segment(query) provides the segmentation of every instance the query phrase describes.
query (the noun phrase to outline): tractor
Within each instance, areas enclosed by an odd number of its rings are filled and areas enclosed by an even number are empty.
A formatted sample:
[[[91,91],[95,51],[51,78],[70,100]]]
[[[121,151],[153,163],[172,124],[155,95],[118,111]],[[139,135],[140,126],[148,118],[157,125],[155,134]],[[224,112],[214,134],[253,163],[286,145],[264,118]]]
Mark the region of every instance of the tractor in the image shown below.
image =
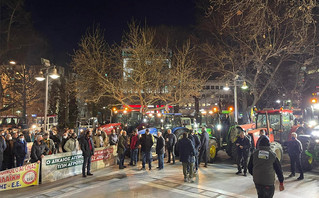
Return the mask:
[[[303,148],[303,154],[302,152],[301,158],[302,168],[306,171],[308,171],[312,169],[315,165],[315,164],[319,162],[319,126],[317,126],[312,129],[310,134],[303,134],[298,136],[298,138],[302,144]]]

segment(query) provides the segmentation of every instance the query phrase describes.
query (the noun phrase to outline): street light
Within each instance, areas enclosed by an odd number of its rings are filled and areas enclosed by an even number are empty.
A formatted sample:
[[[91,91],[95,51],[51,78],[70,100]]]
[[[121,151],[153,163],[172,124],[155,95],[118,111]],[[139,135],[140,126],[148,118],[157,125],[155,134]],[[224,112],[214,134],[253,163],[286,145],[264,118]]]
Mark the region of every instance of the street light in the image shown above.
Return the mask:
[[[229,91],[230,89],[230,87],[229,87],[227,82],[225,87],[223,87],[224,92],[225,91]]]
[[[276,103],[280,104],[281,101],[278,99],[277,101],[276,99]]]
[[[42,71],[40,71],[39,75],[35,77],[36,80],[41,81],[46,80],[45,98],[45,103],[44,120],[44,129],[46,132],[47,126],[47,121],[48,103],[48,91],[49,77],[53,79],[56,79],[60,77],[60,76],[57,72],[57,70],[54,66],[53,72],[49,74],[49,69],[53,67],[50,64],[49,60],[43,59],[41,59],[41,60],[45,67],[45,73],[44,75]]]

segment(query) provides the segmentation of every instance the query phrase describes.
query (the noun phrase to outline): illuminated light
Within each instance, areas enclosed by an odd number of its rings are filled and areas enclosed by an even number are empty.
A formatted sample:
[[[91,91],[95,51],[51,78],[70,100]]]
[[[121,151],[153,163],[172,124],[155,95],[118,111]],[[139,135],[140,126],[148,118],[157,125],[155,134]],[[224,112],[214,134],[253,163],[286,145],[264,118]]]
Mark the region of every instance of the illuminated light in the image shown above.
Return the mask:
[[[35,129],[36,127],[35,123],[33,126],[32,124],[32,129]]]
[[[219,132],[222,128],[222,125],[221,124],[217,124],[216,127],[216,128]]]
[[[125,110],[122,112],[125,114],[128,112]]]
[[[229,91],[230,89],[230,88],[226,82],[226,86],[224,87],[223,88],[224,91]]]
[[[49,75],[52,79],[56,79],[60,77],[60,75],[58,73],[56,68],[54,68],[52,73]]]
[[[234,110],[233,107],[229,107],[229,111],[233,112],[232,111]]]
[[[129,108],[125,107],[125,111],[129,110],[127,109]]]
[[[115,107],[111,110],[116,111],[117,111],[117,107],[116,109]]]
[[[218,110],[217,106],[216,108],[215,106],[213,109],[214,112],[217,112]]]
[[[313,127],[317,125],[317,122],[315,120],[311,120],[310,122],[309,120],[309,127]]]
[[[149,114],[149,117],[153,117],[153,114]]]
[[[35,77],[36,80],[41,81],[45,80],[45,78],[42,71],[40,71],[39,75]]]
[[[143,122],[147,122],[147,118],[146,120],[144,117]]]
[[[161,117],[162,115],[163,114],[159,113],[158,112],[157,117]]]
[[[246,81],[244,81],[242,86],[240,87],[245,90],[246,89],[248,89],[248,87],[246,83]]]
[[[312,135],[316,137],[319,137],[319,131],[317,130],[313,130],[311,134]]]
[[[162,124],[164,121],[163,119],[160,120]]]
[[[312,98],[311,101],[311,103],[317,103],[317,99],[316,98]]]
[[[277,101],[276,99],[276,103],[280,104],[281,101],[278,99]]]
[[[205,111],[200,112],[203,114],[204,114],[208,113]]]
[[[103,109],[106,109],[106,107],[103,107]]]
[[[119,113],[117,112],[119,111],[114,111],[115,114]]]
[[[209,111],[209,114],[213,114],[213,111]]]
[[[313,105],[314,109],[319,110],[319,103],[317,103]]]
[[[14,65],[16,64],[16,62],[12,60],[8,62],[11,64]]]

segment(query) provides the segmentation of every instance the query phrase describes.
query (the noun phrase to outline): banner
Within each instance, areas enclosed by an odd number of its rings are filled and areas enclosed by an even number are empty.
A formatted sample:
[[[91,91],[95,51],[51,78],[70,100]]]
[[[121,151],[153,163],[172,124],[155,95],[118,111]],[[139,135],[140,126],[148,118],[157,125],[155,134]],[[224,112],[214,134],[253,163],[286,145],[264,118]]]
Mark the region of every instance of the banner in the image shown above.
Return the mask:
[[[83,160],[82,151],[80,150],[78,151],[70,152],[54,154],[55,155],[49,155],[45,156],[42,160],[42,183],[55,181],[75,175],[82,174],[82,170]],[[116,148],[115,146],[107,146],[109,147],[95,149],[94,154],[91,159],[91,171],[99,169],[115,164]]]
[[[27,165],[7,170],[3,171],[0,172],[0,191],[21,188],[33,185],[38,185],[39,177],[39,164],[37,163],[33,163]]]

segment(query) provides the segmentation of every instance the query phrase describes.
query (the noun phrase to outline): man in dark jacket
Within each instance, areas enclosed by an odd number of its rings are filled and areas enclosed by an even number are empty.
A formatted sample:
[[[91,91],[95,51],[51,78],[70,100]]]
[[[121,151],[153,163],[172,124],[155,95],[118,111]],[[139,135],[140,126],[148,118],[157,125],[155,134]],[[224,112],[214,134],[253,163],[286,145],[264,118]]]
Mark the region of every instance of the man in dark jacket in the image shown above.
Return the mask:
[[[204,163],[206,164],[203,166],[207,168],[208,157],[207,157],[209,150],[209,136],[207,132],[206,133],[206,129],[204,126],[201,131],[202,131],[200,140],[201,142],[200,152],[199,165],[202,158],[204,158]]]
[[[283,183],[284,179],[282,170],[281,165],[275,153],[271,151],[270,147],[269,138],[264,138],[260,140],[259,147],[253,154],[250,158],[248,169],[250,174],[253,175],[253,179],[257,192],[259,198],[272,198],[274,194],[275,188],[274,184],[275,180],[275,174],[276,174],[280,183],[279,187],[280,191],[284,190],[284,186]]]
[[[68,134],[66,133],[64,133],[62,137],[61,146],[62,152],[67,152],[64,148],[64,147],[66,143],[69,139]],[[80,143],[81,139],[80,136],[78,140],[79,140]]]
[[[142,169],[140,170],[145,170],[145,164],[147,160],[149,165],[149,170],[151,170],[152,166],[152,155],[151,150],[154,142],[153,137],[150,133],[148,128],[147,130],[146,128],[145,133],[144,135],[143,133],[140,139],[140,143],[139,147],[141,148],[143,158],[142,159]]]
[[[297,135],[296,133],[292,133],[291,136],[292,136],[292,140],[288,142],[288,153],[290,158],[291,166],[291,175],[290,173],[289,177],[294,177],[295,175],[295,167],[296,165],[299,172],[300,172],[300,176],[296,179],[301,180],[305,179],[304,178],[304,176],[301,164],[301,154],[303,150],[301,142],[297,139]]]
[[[2,135],[0,137],[0,171],[2,170],[3,156],[3,154],[7,146],[6,145],[5,137]]]
[[[261,129],[259,133],[259,137],[256,144],[256,149],[258,149],[260,142],[262,138],[268,138],[269,139],[267,135],[266,137],[266,133],[264,129]]]
[[[249,154],[249,150],[251,146],[250,141],[246,135],[245,137],[244,131],[241,131],[239,136],[236,141],[235,144],[237,147],[237,155],[238,155],[237,159],[237,163],[238,171],[236,174],[241,174],[242,172],[242,165],[244,169],[244,176],[247,176],[247,162]]]
[[[10,169],[14,167],[14,160],[13,147],[14,143],[10,134],[7,134],[6,137],[6,143],[7,147],[4,151],[3,170]]]
[[[192,136],[194,141],[193,144],[194,142],[195,154],[195,174],[198,170],[198,161],[199,149],[201,145],[200,139],[199,138],[197,134],[195,134],[195,133],[192,129],[191,136]]]
[[[91,132],[88,130],[85,135],[85,136],[82,137],[80,142],[82,153],[84,159],[82,167],[82,176],[85,177],[86,177],[86,175],[90,176],[94,175],[90,172],[91,160],[91,156],[94,155],[94,145],[93,141],[91,137]],[[87,172],[86,170],[87,168]]]
[[[24,135],[22,134],[20,134],[19,137],[15,143],[14,141],[13,151],[14,155],[16,158],[16,167],[18,167],[23,166],[24,160],[27,153],[27,144],[25,140],[24,139]]]
[[[127,167],[125,165],[124,167],[125,152],[127,148],[127,138],[126,131],[121,131],[121,136],[120,134],[117,150],[119,158],[120,162],[119,160],[119,169],[123,169]]]
[[[193,144],[190,139],[187,138],[187,133],[183,133],[183,137],[178,143],[178,151],[180,156],[180,160],[182,163],[183,167],[184,181],[187,182],[187,181],[194,182],[192,178],[193,176],[194,164],[195,158],[194,160],[195,153],[195,149]],[[189,175],[187,169],[189,166]]]
[[[160,170],[164,168],[164,161],[165,145],[165,141],[163,137],[161,132],[157,132],[157,137],[158,135],[156,146],[156,153],[158,157],[158,167],[156,167]]]
[[[40,171],[39,178],[39,183],[43,182],[42,181],[42,176],[41,171],[42,173],[42,167],[41,163],[42,159],[47,152],[48,154],[49,149],[45,143],[44,144],[42,135],[37,135],[35,140],[32,146],[31,151],[31,157],[30,161],[31,163],[35,163],[36,162],[40,164],[40,168],[39,173]]]
[[[175,164],[175,147],[177,140],[175,134],[172,134],[171,129],[169,129],[168,128],[166,137],[165,140],[166,138],[166,143],[168,155],[168,159],[167,163],[170,163],[171,161],[171,155],[172,157],[173,164]]]
[[[134,129],[133,134],[131,138],[130,146],[131,154],[131,160],[130,165],[135,166],[136,166],[137,162],[138,149],[139,141],[138,134],[138,130],[136,129]]]

